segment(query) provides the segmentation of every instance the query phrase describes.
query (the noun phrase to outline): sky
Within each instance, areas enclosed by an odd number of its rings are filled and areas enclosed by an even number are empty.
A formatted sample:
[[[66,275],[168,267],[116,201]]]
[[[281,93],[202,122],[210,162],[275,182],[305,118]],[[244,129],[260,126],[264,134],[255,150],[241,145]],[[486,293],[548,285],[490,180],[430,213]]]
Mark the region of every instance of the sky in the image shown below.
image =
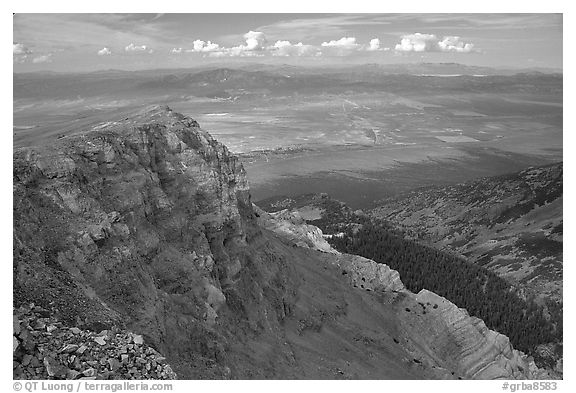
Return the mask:
[[[469,65],[515,68],[562,68],[562,14],[255,14],[17,14],[13,16],[13,72],[24,72],[46,70],[62,72],[87,72],[110,69],[136,70],[145,69],[194,67],[216,63],[251,62],[318,66],[369,63],[453,62]]]

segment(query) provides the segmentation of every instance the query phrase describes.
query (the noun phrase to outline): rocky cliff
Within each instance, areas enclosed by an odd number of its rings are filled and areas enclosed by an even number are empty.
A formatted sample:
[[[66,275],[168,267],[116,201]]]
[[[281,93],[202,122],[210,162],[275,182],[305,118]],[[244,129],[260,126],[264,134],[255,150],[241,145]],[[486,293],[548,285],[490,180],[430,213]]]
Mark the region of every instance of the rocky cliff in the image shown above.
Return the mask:
[[[255,224],[244,169],[223,145],[217,142],[194,121],[163,107],[156,107],[138,114],[68,136],[46,146],[16,150],[14,156],[14,295],[16,307],[31,302],[41,305],[71,325],[98,331],[119,324],[143,335],[147,343],[168,356],[182,377],[227,377],[232,372],[225,357],[229,339],[245,331],[253,334],[273,331],[285,315],[293,293],[289,283],[293,278],[292,268],[279,257],[274,256]]]
[[[298,217],[259,225],[263,219],[252,207],[244,170],[226,148],[201,129],[195,121],[163,107],[154,108],[68,135],[43,146],[14,150],[14,306],[17,311],[33,302],[61,325],[59,338],[70,339],[72,327],[90,339],[118,332],[116,338],[126,345],[133,337],[142,335],[145,347],[164,357],[180,378],[453,378],[532,377],[534,373],[523,357],[513,350],[506,340],[456,308],[433,298],[438,310],[416,313],[418,300],[426,304],[432,295],[407,293],[396,271],[363,258],[332,253],[316,227],[299,228]],[[49,357],[34,353],[40,365],[34,374],[62,377],[41,368],[62,369],[60,362],[70,361],[68,354]],[[99,378],[127,375],[143,377],[144,370],[133,370],[119,358],[115,374],[97,373]],[[16,352],[25,339],[15,332],[15,371],[25,356]],[[42,338],[44,348],[56,348],[44,330],[34,333]]]
[[[469,315],[466,310],[458,307],[446,299],[424,288],[416,295],[405,288],[397,271],[391,269],[385,265],[360,256],[340,253],[333,249],[325,242],[310,243],[310,233],[322,232],[316,227],[303,223],[298,229],[298,223],[293,219],[298,213],[284,210],[275,214],[261,214],[261,221],[268,220],[273,222],[261,223],[298,244],[303,243],[324,253],[336,254],[325,257],[329,262],[339,268],[343,276],[347,277],[348,283],[355,288],[379,294],[386,302],[395,306],[395,317],[399,322],[401,327],[399,337],[394,339],[413,357],[414,363],[432,370],[437,378],[482,379],[546,379],[551,377],[547,371],[538,368],[532,358],[513,348],[508,338],[500,333],[488,329],[482,320]]]

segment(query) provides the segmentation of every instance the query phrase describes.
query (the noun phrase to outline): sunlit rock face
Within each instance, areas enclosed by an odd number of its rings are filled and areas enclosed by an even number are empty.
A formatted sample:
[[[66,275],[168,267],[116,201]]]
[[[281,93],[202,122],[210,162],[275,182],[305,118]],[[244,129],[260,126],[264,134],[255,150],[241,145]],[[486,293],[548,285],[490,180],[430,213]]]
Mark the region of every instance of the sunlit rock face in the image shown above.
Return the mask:
[[[543,379],[550,378],[546,371],[537,368],[532,358],[513,348],[508,337],[487,328],[483,321],[475,317],[471,317],[466,310],[458,307],[443,297],[425,289],[416,294],[407,290],[401,280],[399,273],[385,265],[360,256],[339,253],[331,248],[335,255],[330,258],[331,263],[339,267],[342,275],[347,277],[349,284],[358,289],[391,295],[386,297],[387,301],[396,305],[396,317],[401,327],[402,339],[398,340],[412,356],[414,363],[434,370],[437,378],[488,379]],[[263,225],[288,238],[298,244],[305,243],[307,247],[315,247],[308,240],[308,234],[314,231],[302,220],[298,222],[288,210],[273,214],[258,211]],[[326,253],[326,245],[321,243],[315,248]]]
[[[258,224],[263,227],[278,233],[295,241],[298,246],[309,248],[324,252],[330,253],[339,254],[336,250],[332,248],[324,238],[322,232],[318,227],[311,225],[307,225],[305,221],[298,212],[292,212],[285,210],[280,211],[276,213],[267,213],[253,204],[253,207],[259,217]]]
[[[465,379],[533,379],[548,378],[547,373],[537,368],[532,358],[513,348],[508,337],[487,328],[483,321],[475,317],[471,317],[466,310],[458,307],[446,299],[428,290],[421,290],[417,295],[411,294],[400,302],[401,312],[400,316],[405,335],[415,342],[414,353],[416,358],[429,358],[439,366]]]

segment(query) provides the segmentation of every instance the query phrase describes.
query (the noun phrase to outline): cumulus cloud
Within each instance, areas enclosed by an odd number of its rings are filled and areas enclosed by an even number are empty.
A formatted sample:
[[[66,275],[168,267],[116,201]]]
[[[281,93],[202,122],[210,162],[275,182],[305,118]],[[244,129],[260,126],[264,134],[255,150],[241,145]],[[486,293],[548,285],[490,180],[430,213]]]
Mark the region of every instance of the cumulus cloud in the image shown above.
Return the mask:
[[[440,41],[437,36],[433,34],[414,33],[402,36],[401,41],[395,46],[395,50],[401,52],[444,52],[467,53],[475,52],[473,43],[464,43],[458,36],[446,36]]]
[[[250,31],[244,35],[246,42],[246,44],[236,48],[241,48],[248,51],[262,50],[267,42],[265,35],[263,32],[254,31]]]
[[[342,37],[341,39],[324,42],[320,46],[324,54],[328,55],[345,56],[350,56],[362,53],[363,52],[378,52],[391,50],[388,48],[383,48],[379,39],[375,38],[371,39],[368,44],[360,44],[355,37]]]
[[[335,56],[346,56],[361,52],[367,52],[386,51],[391,48],[382,48],[379,38],[374,38],[367,44],[362,44],[358,43],[355,37],[343,37],[337,40],[326,41],[318,45],[305,44],[301,42],[293,43],[287,40],[278,40],[272,45],[268,45],[268,40],[265,34],[259,31],[250,31],[242,36],[246,42],[237,46],[227,47],[222,47],[217,44],[210,41],[196,40],[193,43],[193,49],[184,50],[181,48],[175,48],[170,52],[177,54],[184,52],[191,52],[202,53],[206,56],[213,57],[238,56],[263,56],[267,55],[278,56],[320,56],[324,54]]]
[[[127,52],[142,53],[142,52],[153,53],[153,50],[146,45],[136,45],[132,43],[129,44],[129,45],[125,47],[125,51]]]
[[[24,46],[24,44],[20,43],[13,43],[13,55],[26,55],[32,53],[31,50]]]
[[[462,42],[458,36],[448,36],[443,38],[443,40],[438,43],[440,50],[446,52],[469,53],[474,51],[474,44],[470,43],[466,43]]]
[[[29,57],[32,53],[32,51],[23,44],[21,43],[13,43],[13,62],[18,63],[23,63],[27,61]]]
[[[380,46],[380,40],[377,38],[373,38],[369,43],[369,45],[367,49],[369,51],[377,51],[381,49]]]
[[[271,48],[273,56],[310,56],[319,55],[320,53],[319,49],[312,45],[306,45],[301,42],[293,44],[289,41],[282,41],[278,40]]]
[[[395,46],[395,51],[410,52],[419,52],[432,51],[437,50],[438,46],[438,41],[436,36],[432,34],[427,34],[415,33],[402,36],[401,42]]]
[[[320,45],[323,47],[332,47],[346,49],[357,49],[361,46],[356,42],[356,37],[342,37],[341,39],[337,40],[332,40],[328,42],[324,42]]]
[[[263,55],[263,51],[267,48],[265,46],[267,42],[267,38],[263,32],[253,31],[249,31],[248,33],[244,34],[245,44],[225,49],[221,51],[231,56],[258,56]]]
[[[96,53],[100,56],[111,55],[112,53],[110,49],[106,47],[103,48]]]
[[[208,52],[207,55],[211,57],[236,56],[262,56],[274,47],[267,47],[266,45],[268,41],[264,33],[256,31],[249,31],[248,33],[244,34],[245,44],[227,48],[225,47],[221,47],[217,44],[210,41],[206,42],[199,40],[194,41],[194,49],[190,50],[193,52]]]
[[[204,42],[206,41],[200,40],[195,40],[193,43],[193,47],[192,51],[195,52],[211,52],[216,51],[221,49],[219,45],[210,41]]]
[[[41,63],[48,63],[52,62],[52,58],[51,60],[52,54],[47,54],[45,55],[38,56],[34,58],[33,58],[32,62],[36,64]]]

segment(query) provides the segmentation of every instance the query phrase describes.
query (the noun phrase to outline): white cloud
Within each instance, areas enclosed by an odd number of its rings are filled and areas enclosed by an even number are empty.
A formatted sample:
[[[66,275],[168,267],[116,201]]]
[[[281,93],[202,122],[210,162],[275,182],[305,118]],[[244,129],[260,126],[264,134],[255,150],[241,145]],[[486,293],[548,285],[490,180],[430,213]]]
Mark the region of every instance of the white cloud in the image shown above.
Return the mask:
[[[267,42],[266,36],[263,32],[253,31],[249,31],[248,33],[244,34],[245,44],[226,49],[225,50],[226,53],[231,56],[258,56],[263,54],[261,53],[256,53],[266,50],[265,45]]]
[[[134,53],[142,52],[146,52],[151,53],[154,51],[151,49],[146,45],[136,45],[132,43],[129,44],[129,45],[125,47],[125,51],[128,52],[136,52]]]
[[[362,44],[358,43],[355,37],[342,37],[341,39],[324,42],[321,45],[323,52],[328,55],[345,56],[349,56],[361,53],[362,52],[374,52],[387,51],[391,48],[382,48],[380,40],[376,38],[371,39],[368,44]]]
[[[395,51],[410,52],[420,52],[433,51],[437,50],[438,46],[438,41],[436,36],[432,34],[413,33],[415,34],[411,34],[402,36],[401,42],[395,46]]]
[[[440,41],[435,34],[429,34],[415,33],[402,36],[400,43],[395,46],[395,50],[401,52],[444,52],[467,53],[475,52],[473,43],[465,43],[460,40],[460,37],[454,36],[446,36]]]
[[[203,41],[199,40],[194,41],[194,48],[191,52],[209,52],[208,56],[212,57],[235,56],[247,56],[251,57],[256,56],[262,56],[266,54],[264,53],[273,47],[266,47],[267,40],[265,35],[263,32],[253,31],[249,31],[248,33],[244,34],[245,44],[243,44],[229,48],[223,47],[209,41],[207,43]]]
[[[369,46],[367,49],[369,51],[376,51],[381,50],[380,45],[381,44],[379,39],[377,38],[375,38],[370,41]]]
[[[103,48],[96,53],[100,56],[111,55],[112,53],[110,49],[106,47]]]
[[[342,37],[341,39],[337,40],[332,40],[328,42],[324,42],[320,45],[323,47],[333,47],[345,49],[357,49],[361,46],[356,42],[356,37]]]
[[[32,52],[32,51],[21,43],[13,43],[13,62],[18,63],[25,63],[28,59],[30,54],[31,56]]]
[[[26,47],[21,43],[13,43],[13,55],[26,55],[32,53],[31,50]]]
[[[41,63],[48,63],[52,62],[52,58],[51,60],[52,55],[50,52],[49,54],[38,56],[34,58],[33,58],[32,62],[36,64]]]
[[[460,37],[454,36],[448,36],[443,38],[443,40],[438,43],[440,50],[446,52],[469,53],[474,51],[474,44],[470,43],[465,43],[460,40]]]
[[[249,51],[262,50],[267,42],[265,35],[263,32],[254,31],[250,31],[244,35],[246,42],[246,46],[239,46],[242,48]]]
[[[210,41],[206,42],[201,40],[195,40],[193,43],[193,47],[192,52],[212,52],[217,51],[221,49],[219,45]]]
[[[173,54],[181,54],[183,52],[183,48],[179,47],[180,48],[175,48],[171,49],[170,53]]]
[[[304,44],[303,42],[293,43],[287,40],[278,40],[272,45],[267,45],[268,41],[266,35],[260,31],[250,31],[242,36],[246,42],[237,46],[229,47],[222,47],[210,41],[196,40],[193,43],[193,49],[183,51],[190,52],[202,53],[206,56],[213,57],[237,56],[246,57],[250,57],[270,55],[275,56],[319,56],[324,54],[334,56],[346,56],[366,51],[370,52],[383,51],[389,50],[391,48],[382,48],[379,38],[374,38],[367,44],[362,44],[358,43],[355,37],[343,37],[337,40],[326,41],[319,45]],[[183,48],[174,48],[170,53],[181,53]]]
[[[282,41],[278,40],[270,49],[274,56],[312,56],[316,55],[321,52],[318,48],[312,45],[306,45],[301,42],[293,44],[289,41]]]

